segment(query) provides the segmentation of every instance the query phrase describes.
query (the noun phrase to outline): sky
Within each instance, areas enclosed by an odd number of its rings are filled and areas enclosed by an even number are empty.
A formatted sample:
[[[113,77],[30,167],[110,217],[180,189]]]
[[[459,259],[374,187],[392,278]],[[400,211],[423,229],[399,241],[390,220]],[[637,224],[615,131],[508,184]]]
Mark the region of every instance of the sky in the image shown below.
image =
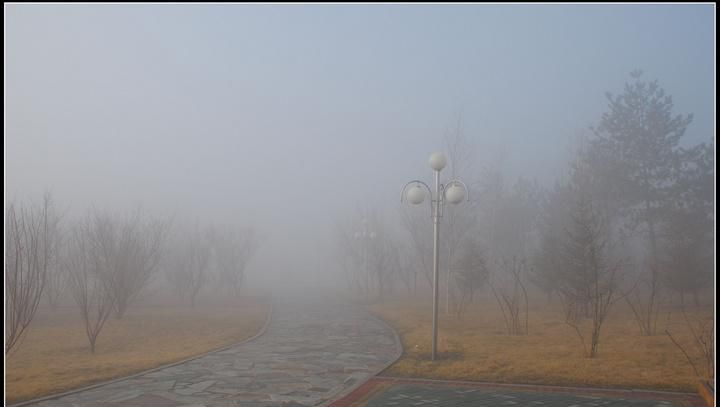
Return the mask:
[[[397,208],[402,184],[415,178],[430,180],[429,154],[443,148],[443,136],[459,125],[470,144],[476,168],[494,167],[513,177],[524,176],[548,184],[564,173],[574,138],[598,122],[607,105],[605,92],[620,93],[632,70],[643,69],[645,79],[657,79],[675,103],[674,114],[694,114],[685,142],[692,144],[715,139],[715,6],[710,4],[676,5],[291,5],[193,4],[155,5],[11,4],[5,5],[5,200],[34,198],[49,189],[70,215],[82,214],[89,206],[121,211],[137,206],[182,220],[252,225],[262,234],[262,248],[252,266],[255,279],[293,279],[315,285],[331,240],[333,225],[362,208]]]

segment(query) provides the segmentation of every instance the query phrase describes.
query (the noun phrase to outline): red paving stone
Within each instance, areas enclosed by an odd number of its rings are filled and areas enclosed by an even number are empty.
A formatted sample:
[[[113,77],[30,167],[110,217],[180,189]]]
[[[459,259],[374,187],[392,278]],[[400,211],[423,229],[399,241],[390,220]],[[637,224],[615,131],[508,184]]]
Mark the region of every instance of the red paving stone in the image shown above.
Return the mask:
[[[377,376],[371,379],[346,396],[332,403],[329,407],[357,407],[364,406],[370,398],[385,391],[395,385],[407,384],[446,388],[451,387],[481,388],[486,389],[541,393],[558,393],[600,397],[645,400],[665,400],[687,406],[698,407],[707,407],[701,396],[690,393],[684,393],[635,390],[563,387],[557,386],[530,385],[475,382],[401,378]]]

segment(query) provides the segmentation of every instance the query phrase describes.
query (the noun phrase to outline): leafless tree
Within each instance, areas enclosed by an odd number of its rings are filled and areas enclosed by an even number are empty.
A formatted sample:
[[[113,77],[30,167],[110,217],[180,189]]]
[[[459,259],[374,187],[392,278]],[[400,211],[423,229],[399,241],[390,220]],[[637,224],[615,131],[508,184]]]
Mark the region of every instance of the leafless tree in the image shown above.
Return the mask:
[[[46,194],[41,205],[16,206],[16,204],[10,204],[7,210],[5,227],[6,239],[5,282],[5,353],[8,354],[19,342],[36,313],[47,279],[48,269],[56,258],[56,239],[59,219],[56,214],[51,196]]]
[[[455,315],[460,319],[467,309],[468,305],[472,303],[477,290],[487,282],[489,271],[487,265],[485,256],[478,242],[474,239],[470,238],[465,241],[461,248],[455,262],[454,268],[456,271],[456,286],[459,296],[455,309]]]
[[[533,257],[533,266],[530,281],[546,295],[549,303],[553,295],[558,293],[558,285],[561,275],[563,252],[562,246],[566,238],[566,230],[571,224],[568,214],[571,210],[572,195],[569,186],[557,183],[543,195],[542,213],[540,217],[539,228],[540,239],[537,250]]]
[[[44,291],[47,302],[51,309],[55,309],[63,295],[66,291],[68,283],[68,277],[65,269],[55,262],[54,262],[49,266],[48,271],[45,290]]]
[[[415,294],[417,289],[417,278],[418,272],[412,261],[413,253],[409,247],[398,243],[397,250],[397,258],[396,260],[398,269],[396,274],[398,279],[405,288],[408,294]]]
[[[369,291],[370,275],[367,267],[366,246],[364,241],[359,240],[360,235],[357,229],[357,221],[354,219],[350,223],[342,222],[337,224],[336,231],[336,256],[345,273],[349,288],[364,297],[369,298]]]
[[[113,309],[115,298],[115,292],[112,275],[117,266],[118,258],[117,252],[118,238],[116,231],[116,225],[109,216],[95,213],[91,213],[74,228],[68,242],[64,265],[68,273],[70,290],[79,308],[90,346],[91,352],[95,353],[97,339]]]
[[[453,267],[456,263],[455,258],[468,234],[477,226],[478,196],[477,191],[470,191],[470,201],[457,206],[451,205],[446,206],[442,228],[443,237],[441,241],[444,253],[444,262],[446,270],[445,286],[446,290],[445,297],[446,301],[445,308],[447,314],[453,313],[453,308],[458,306],[456,297],[461,296],[452,289],[457,286],[457,276]],[[466,177],[473,177],[473,147],[463,132],[462,125],[462,117],[458,116],[456,126],[445,135],[444,142],[448,157],[450,180],[462,176],[470,187],[474,190],[477,184],[473,179]]]
[[[374,300],[383,301],[386,295],[390,292],[395,281],[404,279],[405,267],[399,251],[399,247],[377,213],[367,210],[344,225],[338,225],[337,232],[337,250],[341,258],[340,262],[346,268],[347,276],[351,288],[355,290],[369,302]]]
[[[371,273],[371,284],[368,288],[371,292],[374,288],[377,300],[381,302],[385,300],[385,295],[391,291],[394,278],[401,272],[400,265],[400,261],[397,245],[382,221],[376,213],[372,213],[367,219],[371,233],[372,238],[364,241],[368,265],[368,272]]]
[[[715,350],[714,319],[701,316],[690,320],[683,306],[682,312],[686,328],[692,335],[692,346],[682,345],[666,328],[665,333],[684,355],[693,369],[697,377],[705,379],[714,380],[715,374]],[[690,352],[685,348],[691,348]],[[693,353],[692,357],[690,353]]]
[[[402,225],[409,236],[409,246],[411,254],[408,260],[415,274],[414,279],[417,280],[417,275],[419,274],[424,277],[423,281],[425,281],[429,287],[432,287],[432,255],[433,251],[432,246],[432,224],[429,211],[426,207],[420,208],[414,208],[404,205],[400,208]]]
[[[168,280],[176,292],[183,301],[189,301],[192,307],[195,305],[195,300],[197,295],[202,288],[208,281],[208,269],[210,257],[210,248],[209,244],[197,228],[193,230],[183,231],[181,235],[176,238],[167,263],[168,265],[167,276]]]
[[[48,305],[53,309],[57,306],[60,299],[66,291],[68,283],[68,277],[59,255],[62,253],[65,236],[64,237],[58,222],[52,227],[50,239],[52,258],[48,265],[44,294],[47,300]]]
[[[492,292],[501,310],[509,335],[528,335],[528,330],[529,310],[528,297],[525,280],[527,279],[528,268],[526,260],[515,257],[503,259],[497,263],[496,272],[492,274],[489,283]]]
[[[355,261],[351,254],[351,249],[352,251],[350,232],[345,225],[338,223],[335,229],[334,249],[332,252],[334,262],[339,265],[343,272],[347,285],[347,287],[350,291],[359,290],[359,285]]]
[[[207,235],[211,245],[218,274],[218,282],[228,289],[231,294],[235,295],[239,295],[245,276],[246,266],[256,251],[258,246],[258,240],[253,228],[240,229],[232,229],[228,227],[223,229],[211,228]]]
[[[121,318],[125,313],[128,306],[148,283],[150,279],[158,269],[161,256],[161,249],[168,227],[168,222],[147,218],[138,210],[129,217],[124,219],[108,219],[113,225],[110,230],[117,235],[115,239],[116,243],[113,254],[115,258],[111,276],[111,285],[115,299],[114,304],[117,318]]]
[[[578,192],[576,203],[571,217],[574,224],[566,231],[566,238],[563,244],[563,254],[560,260],[560,269],[558,289],[565,312],[566,323],[575,330],[587,355],[591,358],[596,357],[600,339],[601,329],[611,307],[622,296],[618,295],[621,262],[612,259],[612,252],[607,227],[602,218],[594,209],[588,196]],[[592,325],[588,349],[582,327],[582,322],[588,315]]]
[[[643,270],[644,266],[639,266],[635,275],[636,283],[630,295],[624,297],[634,316],[640,330],[641,334],[646,336],[655,335],[657,331],[657,324],[660,313],[660,306],[665,298],[661,289],[661,282],[659,278],[659,271],[652,271],[648,273]],[[641,264],[651,267],[651,270],[658,270],[657,263],[650,263],[653,259],[645,259]]]

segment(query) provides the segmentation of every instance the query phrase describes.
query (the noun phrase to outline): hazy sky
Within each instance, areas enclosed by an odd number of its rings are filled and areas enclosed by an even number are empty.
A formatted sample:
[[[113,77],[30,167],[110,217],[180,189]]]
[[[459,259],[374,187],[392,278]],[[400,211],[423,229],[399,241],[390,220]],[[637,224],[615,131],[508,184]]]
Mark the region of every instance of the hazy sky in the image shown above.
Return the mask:
[[[476,167],[499,166],[511,176],[524,175],[547,183],[563,172],[572,138],[600,118],[606,106],[604,91],[619,93],[631,70],[642,68],[647,79],[656,79],[675,100],[675,113],[695,113],[686,136],[694,143],[714,138],[715,41],[713,5],[331,5],[75,5],[5,5],[5,199],[32,197],[50,188],[60,203],[79,213],[91,205],[114,209],[139,205],[188,219],[231,219],[238,223],[254,224],[267,238],[255,266],[255,273],[310,272],[316,269],[333,222],[362,206],[395,208],[403,182],[415,177],[429,178],[428,153],[441,147],[441,137],[461,119],[463,131],[475,146]]]

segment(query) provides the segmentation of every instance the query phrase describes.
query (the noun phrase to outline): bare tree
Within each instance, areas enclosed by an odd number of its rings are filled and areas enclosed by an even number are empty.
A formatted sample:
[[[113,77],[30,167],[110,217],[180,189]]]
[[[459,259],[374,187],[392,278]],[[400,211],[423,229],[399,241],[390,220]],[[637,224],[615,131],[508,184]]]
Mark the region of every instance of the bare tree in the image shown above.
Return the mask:
[[[443,237],[441,241],[444,252],[444,263],[446,267],[446,277],[445,282],[446,292],[445,296],[446,302],[445,307],[447,315],[453,312],[453,308],[458,306],[456,297],[463,295],[457,294],[453,288],[457,286],[457,276],[453,269],[456,262],[455,257],[467,236],[477,225],[478,194],[470,192],[470,201],[456,206],[447,206],[444,214]],[[448,158],[450,179],[456,179],[462,174],[469,177],[473,171],[473,147],[463,133],[461,116],[458,116],[455,128],[446,134],[444,140]],[[470,179],[468,183],[474,187],[474,183]]]
[[[169,222],[145,218],[139,209],[129,217],[121,220],[107,219],[112,222],[117,224],[110,229],[118,235],[114,238],[117,242],[114,251],[115,260],[111,275],[111,284],[115,299],[114,304],[117,318],[121,318],[125,313],[128,306],[148,283],[150,279],[158,269],[161,254],[161,250]]]
[[[208,234],[217,267],[218,276],[218,281],[234,295],[239,295],[243,283],[245,278],[245,269],[258,247],[258,241],[255,232],[252,228],[242,229],[232,229],[228,228],[222,229],[211,228]]]
[[[683,345],[667,330],[664,331],[670,339],[684,355],[693,369],[698,378],[713,380],[715,376],[715,348],[714,319],[701,316],[692,320],[688,316],[683,306],[682,312],[686,329],[692,334],[692,346]],[[691,349],[690,353],[686,348]]]
[[[455,309],[455,315],[461,319],[469,304],[473,302],[474,296],[477,290],[487,283],[489,271],[483,251],[475,239],[470,238],[466,240],[456,258],[454,268],[456,271],[456,288],[459,293],[459,297]]]
[[[400,261],[397,245],[377,213],[371,213],[366,220],[371,231],[371,238],[364,241],[368,266],[368,271],[371,275],[372,282],[368,288],[370,292],[374,287],[378,302],[383,302],[386,294],[392,290],[393,279],[400,273]]]
[[[5,351],[6,355],[19,342],[36,313],[47,279],[48,270],[56,257],[56,239],[58,231],[58,218],[50,195],[46,193],[41,206],[32,205],[16,207],[15,203],[8,206],[6,218],[5,303]]]
[[[208,268],[210,257],[210,246],[197,228],[191,231],[183,231],[182,235],[177,238],[174,244],[168,264],[167,277],[173,288],[183,301],[189,301],[192,307],[195,305],[195,300],[197,295],[202,288],[208,281]]]
[[[409,247],[398,243],[396,260],[398,269],[396,273],[397,277],[405,288],[408,294],[415,294],[417,289],[417,278],[418,272],[412,261],[412,257],[413,255]]]
[[[599,214],[594,210],[591,202],[587,195],[579,191],[571,217],[573,221],[572,227],[567,230],[560,262],[560,269],[558,289],[565,312],[566,323],[575,330],[587,355],[591,358],[596,356],[600,340],[601,328],[613,303],[621,297],[618,293],[620,262],[611,260],[612,253],[607,228]],[[581,325],[584,317],[589,317],[592,324],[588,349]]]
[[[53,209],[53,222],[51,222],[48,234],[48,242],[50,246],[50,255],[44,291],[44,294],[51,309],[55,309],[62,295],[64,294],[67,287],[67,275],[61,261],[60,256],[62,252],[65,237],[60,224],[61,217]]]
[[[97,339],[113,309],[115,297],[115,292],[112,282],[112,276],[118,260],[117,250],[118,242],[118,236],[115,230],[116,226],[108,215],[90,214],[74,228],[68,242],[64,265],[68,272],[70,290],[79,308],[89,342],[91,352],[95,353]]]
[[[361,276],[358,275],[358,271],[356,255],[352,240],[351,231],[347,226],[339,222],[336,224],[335,233],[336,233],[334,241],[336,249],[332,252],[336,263],[340,265],[347,283],[348,289],[352,291],[361,291]]]
[[[489,283],[492,292],[501,310],[509,335],[528,335],[529,308],[527,291],[525,281],[527,277],[528,269],[526,260],[515,257],[511,258],[505,258],[498,262],[498,266],[495,273],[492,274]]]
[[[348,232],[342,225],[336,223],[335,232],[335,247],[331,254],[335,263],[339,265],[343,272],[348,290],[352,291],[358,289],[357,274],[355,265],[353,260],[349,254],[350,247],[349,243],[350,239]]]
[[[68,277],[65,269],[58,260],[50,262],[46,278],[46,283],[44,292],[47,303],[52,309],[55,309],[66,290],[68,285]],[[62,244],[59,233],[58,237],[54,243],[56,253],[60,253]]]
[[[362,222],[355,218],[349,221],[349,223],[338,224],[336,241],[337,247],[337,254],[346,272],[349,288],[369,300],[370,296],[371,278],[368,259],[370,235],[369,230],[360,231],[359,223],[363,223],[363,228],[367,228],[367,219],[361,216]]]
[[[558,183],[543,195],[542,213],[539,224],[539,231],[540,239],[537,251],[533,257],[533,271],[529,280],[547,296],[548,303],[558,290],[558,283],[561,277],[562,261],[562,246],[566,238],[566,231],[570,224],[570,220],[568,214],[571,210],[571,204],[572,198],[570,188],[566,185]]]
[[[401,206],[401,221],[404,228],[410,238],[409,241],[410,252],[413,254],[408,259],[414,273],[414,286],[417,286],[416,282],[418,274],[422,275],[429,287],[432,287],[432,252],[432,224],[430,220],[429,211],[425,208],[411,208],[407,206]]]
[[[403,280],[405,271],[399,251],[399,247],[377,214],[372,211],[368,211],[353,219],[346,225],[338,225],[336,242],[341,264],[346,268],[347,276],[351,289],[357,290],[368,302],[375,300],[383,301],[386,294],[391,291],[395,280]]]

